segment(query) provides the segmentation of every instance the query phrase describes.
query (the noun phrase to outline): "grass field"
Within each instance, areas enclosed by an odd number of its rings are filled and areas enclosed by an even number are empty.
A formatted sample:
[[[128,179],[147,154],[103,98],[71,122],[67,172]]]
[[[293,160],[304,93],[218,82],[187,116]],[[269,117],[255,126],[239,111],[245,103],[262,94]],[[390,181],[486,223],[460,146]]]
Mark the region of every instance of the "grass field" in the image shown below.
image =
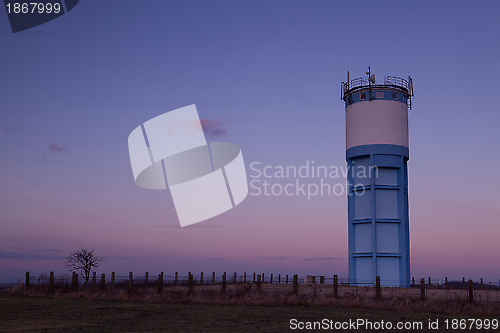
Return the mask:
[[[429,319],[440,322],[440,332],[444,332],[444,320],[454,318],[462,318],[458,315],[438,314],[370,309],[351,307],[310,307],[214,305],[175,303],[140,303],[136,302],[26,296],[0,292],[0,332],[160,332],[283,332],[300,331],[290,329],[290,319],[295,318],[301,321],[319,321],[325,318],[336,321],[346,321],[360,319],[367,319],[373,322],[382,320],[394,323],[402,321],[418,321],[423,323],[424,329],[417,332],[436,331],[425,329]],[[486,318],[475,314],[474,318]]]

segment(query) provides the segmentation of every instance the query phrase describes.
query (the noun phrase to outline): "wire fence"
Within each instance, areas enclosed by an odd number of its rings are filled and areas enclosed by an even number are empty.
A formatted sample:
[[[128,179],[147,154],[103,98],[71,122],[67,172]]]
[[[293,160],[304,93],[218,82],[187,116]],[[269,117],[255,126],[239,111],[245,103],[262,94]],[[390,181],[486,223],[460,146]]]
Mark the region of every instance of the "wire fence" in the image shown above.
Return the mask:
[[[52,272],[32,277],[27,271],[25,281],[18,283],[27,289],[35,287],[73,289],[90,288],[103,290],[109,288],[127,289],[156,288],[160,293],[165,288],[173,287],[182,288],[187,288],[190,292],[201,286],[220,286],[223,293],[228,286],[246,285],[260,291],[297,294],[300,288],[302,293],[313,292],[340,298],[350,297],[403,298],[444,301],[467,301],[479,303],[496,303],[497,308],[500,304],[500,282],[474,281],[463,278],[462,281],[434,280],[430,278],[417,280],[413,277],[409,287],[394,287],[394,282],[381,280],[378,276],[375,283],[351,283],[345,278],[340,278],[336,275],[331,276],[266,274],[246,273],[218,274],[214,272],[183,275],[176,273],[169,275],[162,273],[152,275],[147,272],[143,275],[135,275],[131,272],[127,275],[117,275],[113,272],[109,275],[93,273],[86,279],[76,273],[69,275],[56,275]]]

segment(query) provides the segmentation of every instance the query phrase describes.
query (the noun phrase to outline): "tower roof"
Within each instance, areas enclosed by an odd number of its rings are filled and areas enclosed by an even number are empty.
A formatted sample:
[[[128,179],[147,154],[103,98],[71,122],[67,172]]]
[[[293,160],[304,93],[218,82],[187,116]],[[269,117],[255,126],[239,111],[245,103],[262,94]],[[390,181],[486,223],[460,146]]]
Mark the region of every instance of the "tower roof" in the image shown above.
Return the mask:
[[[409,99],[409,107],[411,110],[411,102],[413,94],[413,86],[412,79],[409,75],[408,80],[403,78],[394,76],[385,76],[383,82],[383,83],[376,84],[375,75],[371,74],[369,70],[366,78],[357,78],[350,80],[349,77],[349,72],[347,72],[347,82],[341,82],[341,99],[345,101],[347,97],[355,93],[364,91],[381,90],[385,90],[401,92],[407,95]]]
[[[407,94],[412,96],[412,90],[411,81],[398,77],[392,76],[385,76],[383,84],[372,84],[369,78],[356,78],[349,81],[351,82],[342,82],[342,99],[353,93],[368,89],[385,89],[399,91]]]

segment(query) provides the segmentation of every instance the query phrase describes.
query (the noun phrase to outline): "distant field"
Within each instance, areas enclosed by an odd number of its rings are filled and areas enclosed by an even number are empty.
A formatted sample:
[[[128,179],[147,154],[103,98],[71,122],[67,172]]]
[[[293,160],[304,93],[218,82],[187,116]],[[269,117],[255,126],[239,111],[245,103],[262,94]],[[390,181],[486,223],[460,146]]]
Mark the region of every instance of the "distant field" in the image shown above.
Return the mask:
[[[236,305],[210,305],[175,303],[141,303],[135,302],[41,297],[14,295],[1,292],[0,297],[0,332],[142,332],[153,331],[176,332],[282,332],[299,331],[290,329],[290,319],[295,318],[301,321],[319,321],[325,318],[337,321],[346,321],[360,319],[366,319],[373,322],[382,320],[395,323],[401,321],[422,321],[424,329],[417,332],[432,332],[426,328],[429,319],[440,322],[440,332],[444,332],[444,319],[460,318],[460,315],[432,314],[409,312],[332,306],[328,307],[246,306]],[[474,318],[487,318],[475,314]]]

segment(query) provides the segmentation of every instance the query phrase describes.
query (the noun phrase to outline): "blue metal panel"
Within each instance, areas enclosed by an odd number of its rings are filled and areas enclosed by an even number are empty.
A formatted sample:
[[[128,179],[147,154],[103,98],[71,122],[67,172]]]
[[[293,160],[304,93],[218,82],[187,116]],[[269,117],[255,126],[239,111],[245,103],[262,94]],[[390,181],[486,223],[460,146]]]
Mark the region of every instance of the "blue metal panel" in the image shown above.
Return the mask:
[[[376,185],[389,186],[396,186],[399,184],[398,179],[398,170],[397,166],[390,165],[392,166],[387,168],[385,164],[377,163],[377,159],[375,159],[375,164],[379,166],[376,170],[375,177],[375,183]]]
[[[356,279],[356,275],[355,240],[355,236],[354,227],[352,222],[354,218],[355,203],[354,201],[353,190],[351,186],[348,186],[348,220],[349,218],[348,227],[348,245],[349,276],[349,280],[355,283]],[[351,170],[353,166],[353,160],[348,159],[347,162],[348,166],[348,170]],[[350,172],[348,174],[348,185],[350,180],[352,180],[352,176]]]
[[[347,150],[346,155],[349,169],[348,176],[349,191],[348,202],[349,276],[350,283],[357,284],[374,284],[376,275],[381,276],[381,285],[392,286],[410,286],[408,208],[407,173],[408,148],[402,146],[377,144],[378,145],[366,145],[353,147]],[[356,168],[372,168],[376,172],[366,173],[369,179],[361,179],[360,174]]]

